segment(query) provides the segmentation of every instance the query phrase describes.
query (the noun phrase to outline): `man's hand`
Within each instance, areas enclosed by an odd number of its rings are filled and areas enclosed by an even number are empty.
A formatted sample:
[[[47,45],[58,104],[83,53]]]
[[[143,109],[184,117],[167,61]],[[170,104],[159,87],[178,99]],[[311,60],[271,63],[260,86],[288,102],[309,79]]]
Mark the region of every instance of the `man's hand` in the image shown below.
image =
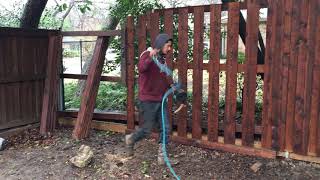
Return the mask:
[[[157,53],[161,50],[156,49],[152,49],[150,52],[150,57],[152,57],[156,55],[157,55]]]
[[[170,87],[173,88],[174,92],[175,91],[177,90],[174,84],[171,84]]]

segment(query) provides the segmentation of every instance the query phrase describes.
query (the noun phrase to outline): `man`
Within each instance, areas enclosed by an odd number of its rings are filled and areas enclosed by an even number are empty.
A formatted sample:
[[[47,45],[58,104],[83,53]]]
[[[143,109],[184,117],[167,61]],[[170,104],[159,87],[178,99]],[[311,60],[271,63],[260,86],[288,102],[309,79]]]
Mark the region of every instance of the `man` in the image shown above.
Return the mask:
[[[155,125],[160,125],[159,148],[158,153],[158,164],[164,164],[163,158],[163,154],[161,148],[161,143],[169,143],[167,142],[162,142],[162,127],[161,108],[161,104],[163,96],[170,86],[170,85],[167,81],[167,77],[165,73],[160,71],[159,67],[154,63],[153,58],[157,58],[160,63],[165,64],[165,57],[172,48],[172,39],[166,34],[160,34],[156,37],[153,49],[149,48],[141,54],[138,65],[139,77],[139,90],[140,112],[142,113],[143,121],[143,125],[138,130],[131,134],[125,136],[125,140],[129,155],[133,155],[134,144],[139,141],[145,137],[149,136],[152,130]],[[166,121],[166,139],[168,139],[169,124]]]

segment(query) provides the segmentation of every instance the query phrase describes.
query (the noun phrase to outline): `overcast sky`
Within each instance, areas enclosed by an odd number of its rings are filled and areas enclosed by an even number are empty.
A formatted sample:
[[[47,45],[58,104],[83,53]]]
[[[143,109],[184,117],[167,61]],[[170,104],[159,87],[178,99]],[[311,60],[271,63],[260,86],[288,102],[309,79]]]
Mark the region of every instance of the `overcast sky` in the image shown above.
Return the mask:
[[[220,0],[177,0],[182,4],[178,6],[188,6],[201,5],[213,3],[219,3],[222,1]],[[28,1],[26,0],[0,0],[0,4],[3,8],[4,7],[9,10],[13,7],[16,2],[21,2],[25,3]],[[109,6],[115,2],[115,0],[107,0],[109,1],[101,0],[91,0],[93,1],[95,5],[99,4],[99,7],[104,6],[108,7]],[[170,0],[158,0],[167,8],[171,7],[170,6]],[[48,0],[48,2],[47,6],[55,6],[55,0]],[[268,10],[265,9],[261,10],[261,15],[262,17],[266,17],[267,15],[267,11]],[[70,0],[56,0],[59,2],[70,2]]]

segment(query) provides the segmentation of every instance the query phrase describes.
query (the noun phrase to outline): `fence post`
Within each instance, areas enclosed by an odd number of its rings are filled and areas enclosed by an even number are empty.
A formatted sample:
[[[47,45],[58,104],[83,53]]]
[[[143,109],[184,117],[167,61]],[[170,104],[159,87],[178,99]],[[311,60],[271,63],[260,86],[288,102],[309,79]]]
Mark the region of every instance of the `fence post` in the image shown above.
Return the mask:
[[[134,24],[133,17],[128,15],[127,20],[127,24],[126,29],[127,39],[126,37],[127,43],[127,92],[127,128],[132,131],[135,127],[135,118],[134,111],[135,113],[134,102],[134,83],[135,77],[134,66],[135,68],[134,59]]]

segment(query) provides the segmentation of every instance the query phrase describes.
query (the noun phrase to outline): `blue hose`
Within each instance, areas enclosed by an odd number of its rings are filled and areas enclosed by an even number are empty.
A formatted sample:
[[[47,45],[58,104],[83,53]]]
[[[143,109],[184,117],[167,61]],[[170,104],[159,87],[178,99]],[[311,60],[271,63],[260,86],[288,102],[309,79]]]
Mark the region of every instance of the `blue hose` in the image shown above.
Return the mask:
[[[166,110],[164,105],[166,100],[167,100],[167,97],[174,92],[175,88],[176,87],[172,87],[166,92],[162,99],[162,104],[161,108],[162,118],[162,151],[164,156],[164,160],[167,166],[174,177],[178,180],[180,180],[180,177],[178,177],[173,168],[169,160],[166,149],[166,127],[165,123],[166,119],[165,112]]]
[[[172,166],[169,160],[166,149],[166,127],[165,123],[166,119],[165,112],[166,110],[164,105],[167,100],[168,96],[174,92],[176,90],[181,88],[181,84],[179,82],[175,82],[173,87],[170,88],[164,95],[162,99],[161,114],[162,112],[162,151],[164,156],[164,160],[167,166],[174,177],[178,180],[180,180],[180,177],[178,176],[177,175],[172,167]],[[163,72],[168,76],[169,76],[173,77],[173,73],[171,69],[170,69],[164,64],[160,63],[156,57],[154,56],[153,55],[152,59],[159,68],[161,72]]]

